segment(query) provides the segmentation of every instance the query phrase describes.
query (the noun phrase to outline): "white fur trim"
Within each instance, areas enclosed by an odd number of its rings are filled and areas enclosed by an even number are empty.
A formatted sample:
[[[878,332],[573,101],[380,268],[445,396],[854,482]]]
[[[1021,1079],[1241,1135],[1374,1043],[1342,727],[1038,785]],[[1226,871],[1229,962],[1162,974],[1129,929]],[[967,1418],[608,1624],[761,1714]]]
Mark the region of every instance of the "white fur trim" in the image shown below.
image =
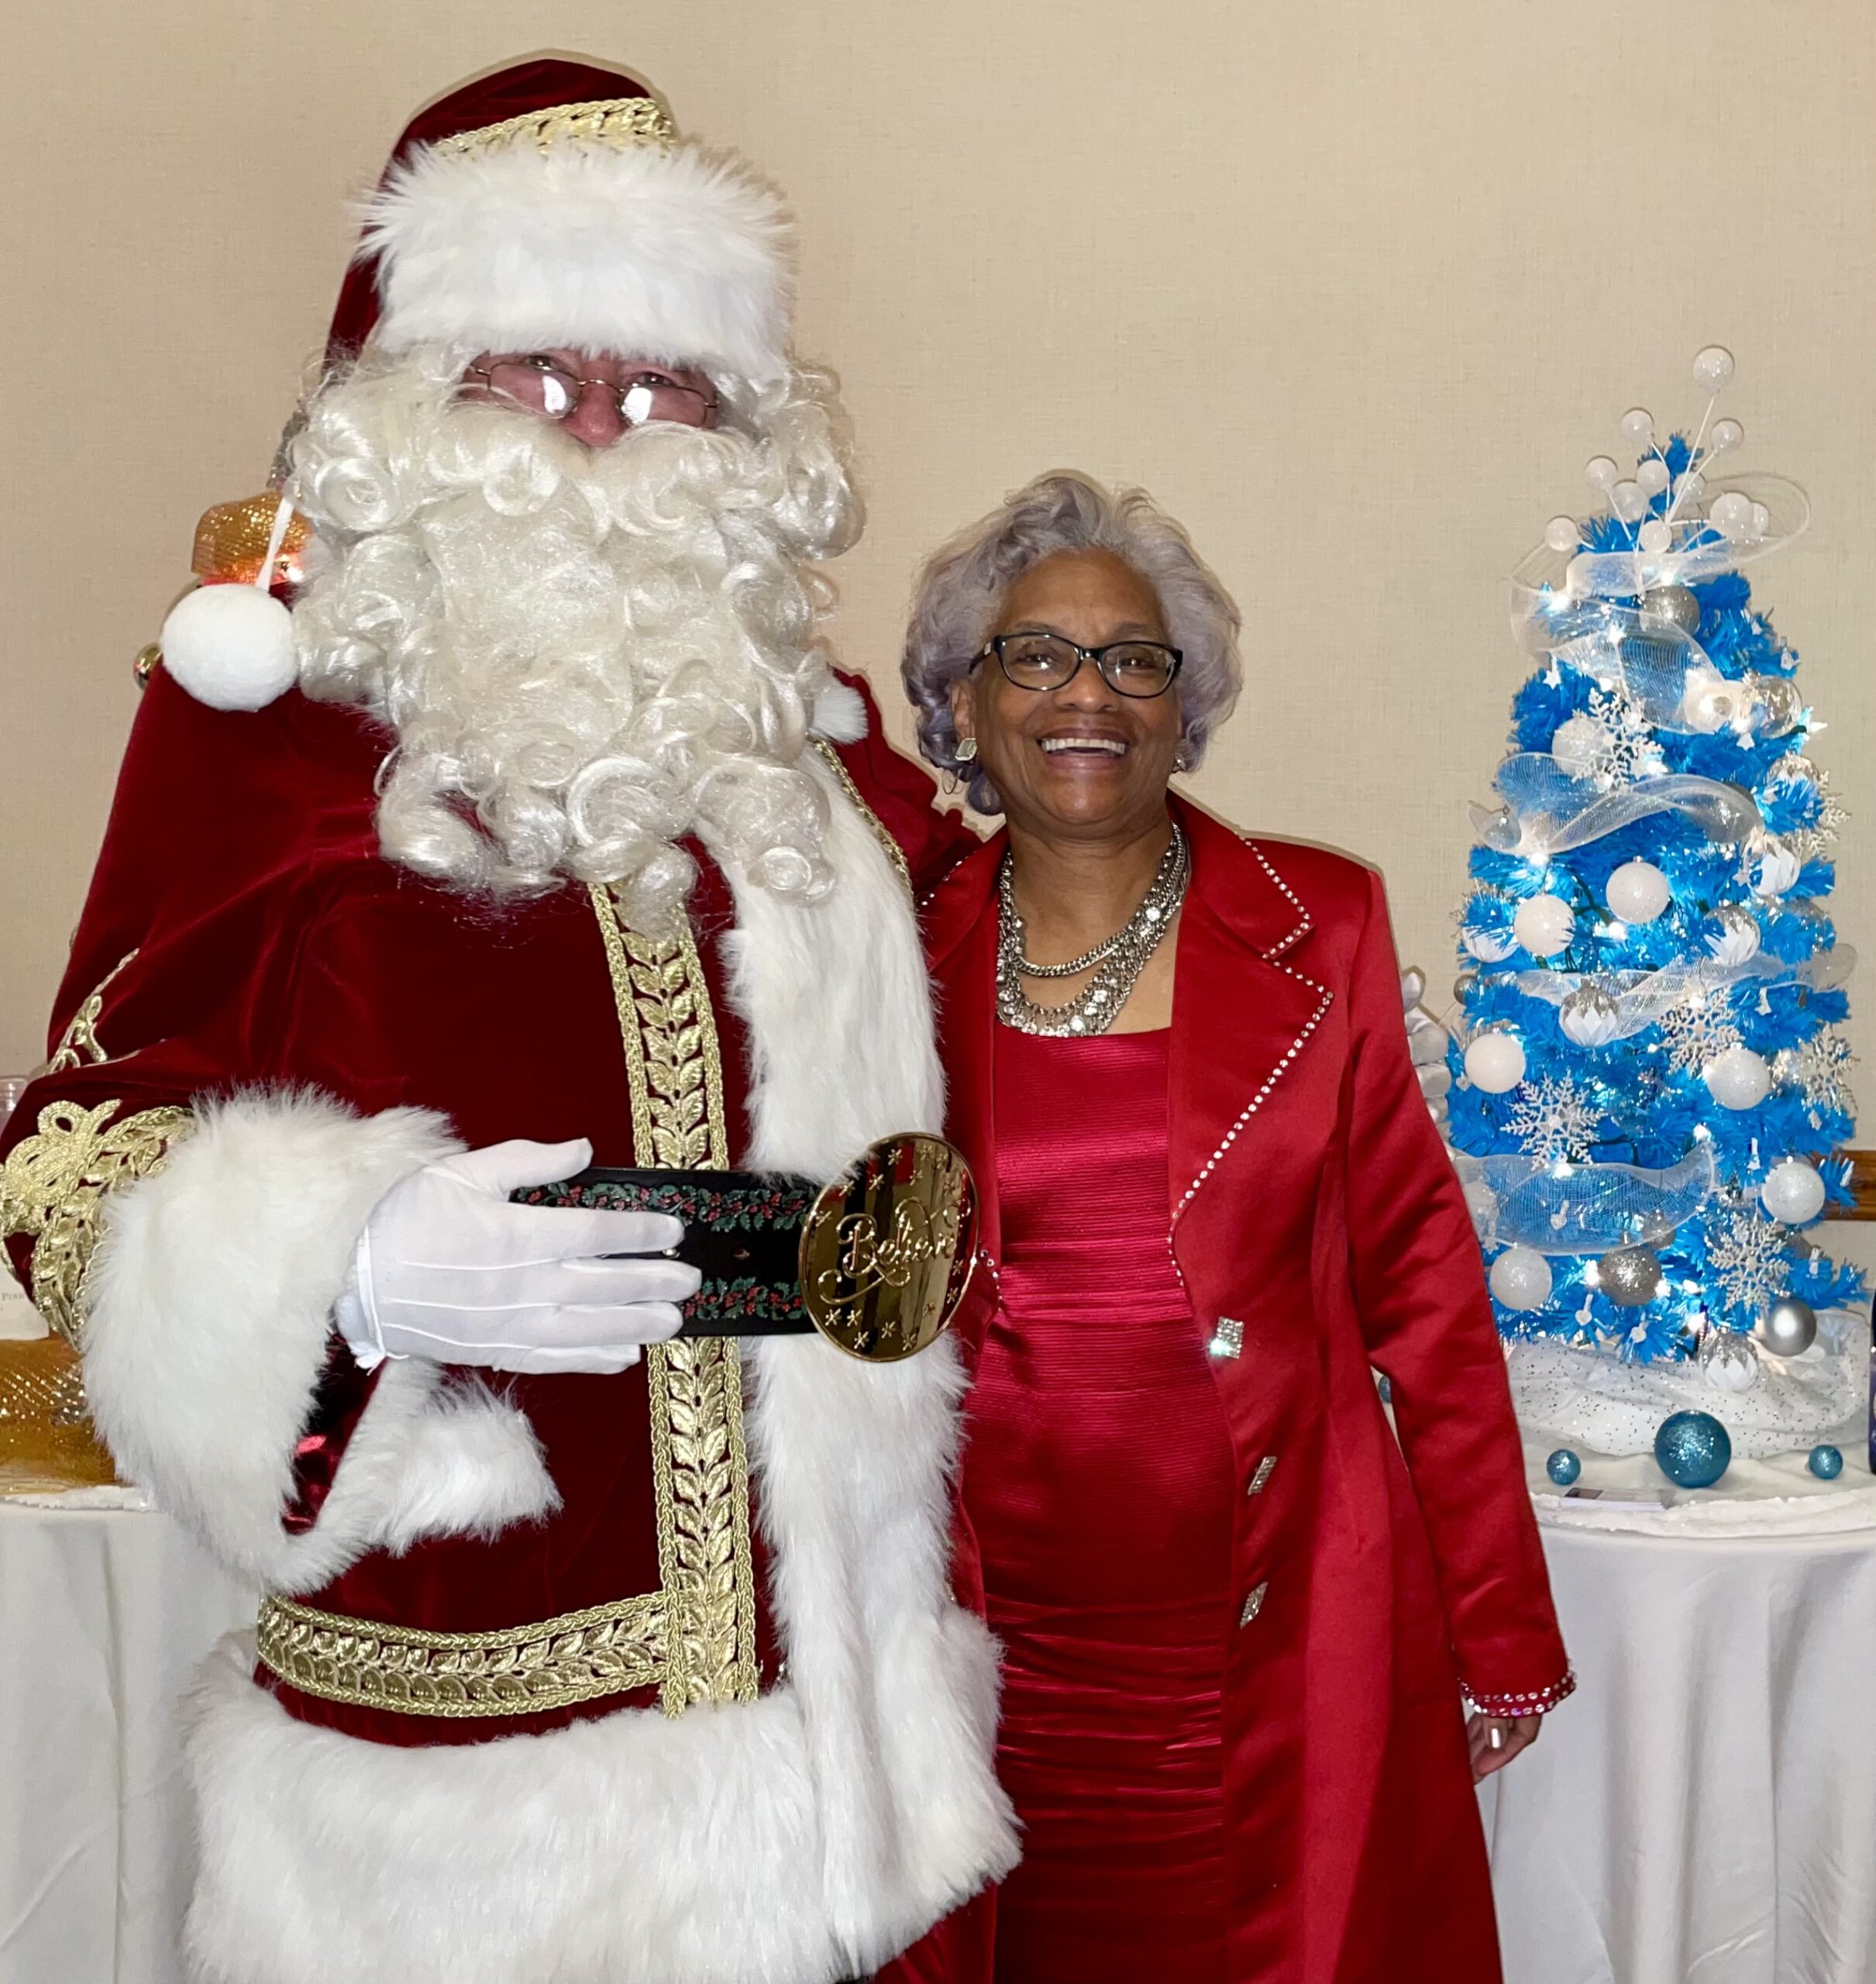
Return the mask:
[[[203,585],[184,595],[165,618],[159,641],[165,669],[192,698],[209,707],[222,711],[256,711],[284,695],[297,680],[298,660],[292,618],[287,608],[267,592],[248,584]]]
[[[332,1303],[345,1281],[358,1233],[380,1195],[408,1173],[461,1148],[435,1114],[402,1108],[364,1119],[315,1093],[249,1094],[198,1107],[196,1133],[176,1145],[164,1169],[112,1196],[91,1268],[84,1372],[92,1413],[117,1463],[246,1579],[274,1590],[315,1590],[373,1547],[399,1548],[440,1529],[482,1531],[544,1512],[556,1499],[530,1431],[512,1409],[485,1393],[443,1388],[437,1367],[412,1362],[387,1368],[360,1422],[316,1527],[299,1537],[285,1532],[279,1517],[292,1492],[291,1461],[326,1354]]]
[[[366,202],[361,253],[377,253],[384,315],[375,335],[390,350],[432,339],[498,350],[566,346],[664,359],[767,384],[784,375],[791,298],[791,232],[780,196],[741,163],[688,143],[668,151],[644,145],[619,151],[563,148],[544,154],[523,148],[474,154],[420,152]]]
[[[869,720],[865,698],[854,686],[838,680],[833,682],[814,700],[811,726],[813,734],[838,744],[853,744],[862,740],[868,734]]]

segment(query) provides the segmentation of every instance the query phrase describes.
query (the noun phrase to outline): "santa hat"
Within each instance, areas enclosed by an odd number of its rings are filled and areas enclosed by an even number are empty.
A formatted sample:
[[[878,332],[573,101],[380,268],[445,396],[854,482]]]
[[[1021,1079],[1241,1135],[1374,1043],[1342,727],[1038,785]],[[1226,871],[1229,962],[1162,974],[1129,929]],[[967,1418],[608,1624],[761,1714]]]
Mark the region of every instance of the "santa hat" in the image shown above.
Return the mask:
[[[328,343],[329,364],[355,355],[368,340],[392,352],[433,339],[473,352],[566,347],[619,352],[768,385],[785,377],[792,293],[792,229],[780,195],[739,160],[680,140],[667,108],[645,86],[622,71],[552,57],[515,64],[467,84],[418,112],[401,134],[380,184],[363,203],[361,242],[342,288]],[[258,708],[290,687],[296,670],[285,611],[267,612],[282,546],[274,536],[243,598],[222,580],[251,577],[246,567],[202,573],[208,583],[180,602],[164,625],[164,663],[192,694],[220,708]],[[277,505],[225,506],[255,513],[249,549],[259,554]]]
[[[644,85],[621,72],[552,58],[516,64],[453,92],[411,120],[363,211],[364,232],[332,326],[335,348],[357,350],[368,333],[387,350],[435,339],[477,349],[524,350],[553,346],[625,352],[767,384],[784,374],[791,299],[791,229],[780,195],[738,160],[680,140],[667,109]]]

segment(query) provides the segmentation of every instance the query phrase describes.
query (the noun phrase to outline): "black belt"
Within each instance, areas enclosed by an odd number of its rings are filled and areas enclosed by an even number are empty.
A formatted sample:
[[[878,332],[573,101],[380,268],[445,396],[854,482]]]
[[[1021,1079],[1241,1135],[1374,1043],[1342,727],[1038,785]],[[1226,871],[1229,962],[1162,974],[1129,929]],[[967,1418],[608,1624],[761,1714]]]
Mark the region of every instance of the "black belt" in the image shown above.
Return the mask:
[[[873,1362],[896,1361],[924,1347],[947,1328],[966,1290],[976,1250],[977,1207],[974,1183],[962,1156],[941,1139],[910,1132],[870,1146],[845,1176],[824,1188],[804,1176],[735,1171],[592,1168],[556,1183],[525,1188],[511,1195],[520,1204],[669,1213],[687,1228],[676,1256],[698,1267],[703,1277],[699,1290],[682,1305],[681,1338],[821,1333],[846,1352]]]

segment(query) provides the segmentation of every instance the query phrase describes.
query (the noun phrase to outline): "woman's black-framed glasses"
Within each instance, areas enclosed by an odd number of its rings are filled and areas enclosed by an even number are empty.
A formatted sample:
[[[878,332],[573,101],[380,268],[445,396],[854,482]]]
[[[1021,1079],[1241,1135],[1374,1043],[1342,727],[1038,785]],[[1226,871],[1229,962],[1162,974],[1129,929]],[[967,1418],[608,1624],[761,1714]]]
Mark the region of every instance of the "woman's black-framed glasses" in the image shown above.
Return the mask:
[[[491,394],[521,408],[556,422],[564,421],[575,412],[587,388],[599,385],[613,394],[619,418],[629,427],[659,420],[694,426],[704,426],[719,404],[715,395],[680,384],[656,372],[647,372],[624,383],[580,378],[547,354],[528,353],[497,357],[485,366],[467,367],[464,376],[482,378]]]
[[[1138,640],[1118,642],[1096,648],[1084,648],[1058,635],[1041,632],[1017,632],[993,636],[977,657],[979,661],[993,654],[1007,678],[1015,686],[1039,693],[1060,688],[1072,680],[1084,663],[1092,663],[1114,692],[1131,698],[1150,699],[1166,693],[1178,675],[1183,660],[1182,651],[1162,643]]]

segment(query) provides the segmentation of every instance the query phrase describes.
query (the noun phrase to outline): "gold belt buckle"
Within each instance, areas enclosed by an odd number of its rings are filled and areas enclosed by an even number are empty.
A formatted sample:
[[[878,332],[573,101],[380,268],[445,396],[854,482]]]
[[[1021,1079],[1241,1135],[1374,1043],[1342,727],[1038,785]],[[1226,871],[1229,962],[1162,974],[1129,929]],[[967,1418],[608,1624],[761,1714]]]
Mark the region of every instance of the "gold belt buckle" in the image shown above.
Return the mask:
[[[824,1188],[803,1224],[798,1246],[802,1304],[818,1331],[843,1352],[869,1363],[895,1362],[925,1348],[948,1328],[968,1290],[976,1258],[979,1207],[974,1180],[962,1154],[941,1137],[906,1132],[869,1145],[844,1176]]]

